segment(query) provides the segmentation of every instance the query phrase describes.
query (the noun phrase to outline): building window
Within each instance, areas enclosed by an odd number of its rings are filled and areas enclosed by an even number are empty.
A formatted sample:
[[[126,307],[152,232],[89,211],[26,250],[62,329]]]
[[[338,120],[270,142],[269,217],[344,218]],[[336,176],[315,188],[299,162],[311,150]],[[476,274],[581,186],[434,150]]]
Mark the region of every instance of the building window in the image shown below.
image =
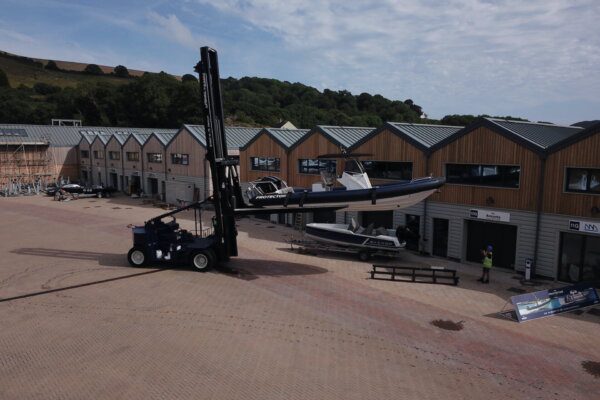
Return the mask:
[[[272,171],[276,172],[280,171],[280,158],[270,157],[251,157],[251,169],[261,171]]]
[[[162,163],[163,157],[162,153],[147,153],[147,159],[149,163]]]
[[[336,172],[336,160],[316,159],[298,159],[298,169],[299,173],[306,174],[312,174],[319,175],[321,170],[329,172]]]
[[[112,160],[120,160],[120,152],[113,151],[109,151],[109,159]]]
[[[139,152],[126,152],[127,161],[135,162],[139,162]]]
[[[362,162],[363,167],[370,178],[375,179],[398,180],[412,180],[412,162],[381,161],[376,161],[368,160]]]
[[[446,164],[446,182],[448,183],[497,187],[514,188],[518,188],[520,180],[520,166],[498,165],[459,164]]]
[[[94,159],[104,159],[104,151],[100,150],[95,150],[93,151]]]
[[[173,153],[171,153],[171,160],[172,164],[187,165],[189,165],[189,154]]]
[[[89,151],[87,150],[81,150],[81,158],[87,158],[85,159],[89,158]]]
[[[568,192],[591,193],[596,194],[600,194],[600,169],[580,168],[567,168],[566,178],[566,186],[565,190]]]

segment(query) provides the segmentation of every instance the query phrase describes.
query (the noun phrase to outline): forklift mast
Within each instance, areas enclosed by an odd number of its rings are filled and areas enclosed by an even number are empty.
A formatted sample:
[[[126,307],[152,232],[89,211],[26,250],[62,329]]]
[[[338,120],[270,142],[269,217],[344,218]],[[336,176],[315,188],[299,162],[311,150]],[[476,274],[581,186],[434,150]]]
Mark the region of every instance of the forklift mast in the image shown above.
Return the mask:
[[[215,210],[214,233],[217,241],[215,249],[220,261],[228,261],[230,257],[238,255],[237,242],[237,232],[235,224],[235,208],[244,206],[240,184],[236,168],[239,160],[228,158],[224,122],[224,113],[223,109],[217,51],[208,47],[200,48],[201,60],[196,66],[196,72],[198,72],[202,99],[202,113],[204,118],[207,153],[206,157],[210,166],[213,191],[212,198]]]

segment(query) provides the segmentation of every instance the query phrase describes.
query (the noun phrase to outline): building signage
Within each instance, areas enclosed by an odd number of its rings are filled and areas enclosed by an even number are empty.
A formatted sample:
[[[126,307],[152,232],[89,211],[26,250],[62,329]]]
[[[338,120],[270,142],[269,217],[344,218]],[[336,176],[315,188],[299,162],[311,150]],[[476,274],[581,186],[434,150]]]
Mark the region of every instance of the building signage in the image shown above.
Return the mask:
[[[600,234],[600,223],[585,221],[569,220],[569,229],[572,230],[587,233]]]
[[[515,308],[516,314],[519,322],[523,322],[556,314],[570,311],[598,304],[600,301],[598,294],[593,286],[585,283],[581,283],[575,285],[524,294],[511,297],[511,301]]]
[[[470,217],[473,218],[503,222],[510,222],[510,213],[496,211],[480,209],[470,209]]]

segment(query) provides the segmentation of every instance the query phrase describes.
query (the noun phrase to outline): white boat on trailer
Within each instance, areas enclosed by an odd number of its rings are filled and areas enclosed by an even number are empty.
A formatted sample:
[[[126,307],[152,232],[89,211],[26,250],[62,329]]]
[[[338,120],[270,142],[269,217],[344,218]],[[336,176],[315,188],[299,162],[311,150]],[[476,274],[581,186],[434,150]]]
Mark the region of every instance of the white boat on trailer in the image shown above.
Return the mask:
[[[304,235],[309,240],[292,241],[291,245],[295,245],[308,251],[323,251],[340,252],[357,254],[359,258],[364,261],[368,260],[372,255],[395,257],[399,255],[406,245],[405,241],[400,241],[395,235],[395,231],[381,227],[376,229],[371,224],[365,228],[360,226],[352,219],[350,224],[340,224],[310,223],[306,225]]]

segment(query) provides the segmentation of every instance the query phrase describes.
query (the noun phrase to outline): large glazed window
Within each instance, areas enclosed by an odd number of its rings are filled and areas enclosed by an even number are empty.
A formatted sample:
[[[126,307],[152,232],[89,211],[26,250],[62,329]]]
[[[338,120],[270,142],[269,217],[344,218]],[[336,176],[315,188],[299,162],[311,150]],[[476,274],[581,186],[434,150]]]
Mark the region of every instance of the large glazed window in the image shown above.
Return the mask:
[[[567,175],[565,191],[573,192],[600,194],[600,169],[580,168],[567,168]]]
[[[261,171],[267,171],[280,172],[280,158],[270,157],[250,157],[251,165],[251,169]]]
[[[109,159],[112,160],[120,160],[120,152],[113,151],[109,151]]]
[[[520,183],[520,166],[508,165],[491,165],[469,164],[446,164],[446,182],[448,183],[497,187],[518,188]]]
[[[318,159],[298,159],[298,172],[304,174],[310,174],[319,175],[320,171],[335,172],[337,164],[336,165],[336,160]]]
[[[368,160],[361,162],[370,179],[402,180],[412,180],[412,162],[381,161]]]
[[[139,161],[139,152],[126,152],[127,160],[128,161],[135,162]]]

